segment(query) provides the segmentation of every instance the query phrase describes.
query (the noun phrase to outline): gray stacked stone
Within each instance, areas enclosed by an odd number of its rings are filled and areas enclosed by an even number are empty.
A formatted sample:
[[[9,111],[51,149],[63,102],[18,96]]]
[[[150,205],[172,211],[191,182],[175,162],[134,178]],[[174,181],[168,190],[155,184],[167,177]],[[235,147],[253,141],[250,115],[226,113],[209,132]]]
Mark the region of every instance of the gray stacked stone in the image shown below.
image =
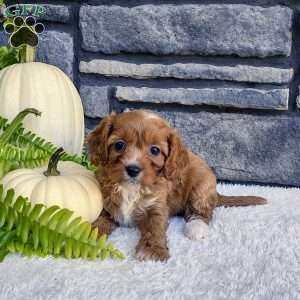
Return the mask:
[[[227,66],[215,65],[207,64],[187,63],[161,64],[162,63],[145,63],[141,64],[112,60],[96,59],[88,62],[82,61],[80,63],[79,70],[83,73],[87,73],[98,74],[110,77],[125,77],[137,79],[164,78],[191,79],[201,79],[224,80],[242,82],[265,83],[273,83],[280,84],[289,83],[293,76],[293,69],[289,68],[278,68],[272,67],[243,65]]]
[[[286,7],[277,6],[266,8],[244,5],[143,5],[130,8],[115,6],[82,6],[80,10],[80,27],[82,32],[83,42],[82,46],[85,50],[96,52],[100,51],[107,54],[114,54],[122,52],[129,52],[134,53],[145,52],[160,55],[172,54],[185,55],[191,54],[210,55],[230,55],[235,54],[243,57],[252,56],[264,57],[278,55],[290,56],[292,38],[290,29],[292,24],[292,10]]]
[[[99,86],[92,86],[84,85],[80,87],[80,92],[84,108],[85,114],[90,117],[93,118],[102,118],[109,113],[109,109],[110,107],[109,103],[110,99],[110,88],[107,86],[97,87]]]
[[[101,92],[87,92],[85,83],[82,93],[88,117],[99,117],[103,116],[102,109],[112,102],[117,109],[131,108],[151,108],[168,118],[171,123],[182,131],[184,141],[193,151],[204,156],[215,169],[219,178],[236,181],[253,181],[292,184],[299,184],[299,166],[294,162],[296,157],[292,150],[285,153],[288,147],[298,147],[299,125],[298,118],[289,114],[289,104],[290,92],[288,86],[293,79],[293,68],[280,65],[265,64],[262,59],[259,64],[254,60],[235,61],[233,57],[225,59],[226,55],[260,58],[274,56],[289,57],[291,53],[292,39],[291,29],[293,12],[290,8],[277,6],[265,7],[242,5],[173,5],[143,5],[130,7],[108,5],[82,6],[80,10],[80,27],[82,35],[82,47],[85,51],[101,53],[101,58],[85,59],[81,61],[79,67],[83,80],[94,78],[94,85],[99,80]],[[214,109],[214,113],[207,112],[207,106],[228,107],[261,110],[268,110],[267,114],[257,115],[251,113],[230,113]],[[176,61],[179,55],[224,56],[222,61],[204,60]],[[270,110],[286,111],[287,115],[271,115]],[[148,59],[145,53],[156,55],[159,59]],[[164,80],[168,85],[162,88]],[[205,85],[201,85],[201,80],[205,80]],[[206,108],[201,112],[203,103]],[[134,58],[139,52],[139,59]],[[102,103],[101,108],[97,104]]]
[[[148,88],[144,87],[140,88],[128,87],[117,87],[116,94],[116,98],[121,101],[138,102],[163,103],[175,103],[185,105],[211,105],[216,106],[244,108],[266,109],[287,110],[288,108],[289,89],[274,89],[268,90],[244,88],[205,88],[201,89],[179,88],[170,88],[166,89]]]
[[[296,100],[296,104],[298,109],[300,109],[300,85],[298,88],[299,94]]]
[[[112,110],[121,111],[125,109],[147,108],[156,111],[182,132],[184,142],[195,152],[203,156],[215,170],[219,179],[239,181],[296,185],[300,186],[300,170],[298,150],[300,145],[300,99],[298,95],[300,56],[297,45],[300,35],[297,21],[300,13],[299,4],[292,0],[270,0],[237,1],[241,4],[231,4],[226,1],[204,1],[189,1],[182,0],[158,1],[153,0],[131,1],[114,0],[110,1],[63,1],[45,0],[47,14],[39,20],[46,23],[46,31],[40,38],[37,60],[56,65],[72,78],[80,91],[86,117],[87,132]],[[7,44],[7,35],[0,31],[0,45]]]
[[[68,5],[57,5],[47,4],[43,4],[43,5],[45,8],[46,14],[42,17],[39,19],[42,21],[50,21],[62,23],[69,23],[72,19],[72,6]]]
[[[58,67],[62,70],[73,80],[73,66],[75,57],[74,48],[74,43],[73,38],[71,34],[64,32],[54,31],[46,31],[40,36],[37,54],[37,61],[46,62],[44,63],[52,64]]]
[[[6,46],[8,42],[8,36],[4,31],[0,31],[0,46]]]
[[[204,157],[215,170],[219,179],[237,181],[251,181],[282,184],[299,185],[300,171],[299,151],[295,149],[300,149],[300,118],[297,116],[290,117],[280,116],[257,116],[240,113],[217,113],[201,112],[197,113],[189,112],[178,112],[174,113],[170,112],[174,117],[174,125],[181,130],[185,143],[194,151]]]

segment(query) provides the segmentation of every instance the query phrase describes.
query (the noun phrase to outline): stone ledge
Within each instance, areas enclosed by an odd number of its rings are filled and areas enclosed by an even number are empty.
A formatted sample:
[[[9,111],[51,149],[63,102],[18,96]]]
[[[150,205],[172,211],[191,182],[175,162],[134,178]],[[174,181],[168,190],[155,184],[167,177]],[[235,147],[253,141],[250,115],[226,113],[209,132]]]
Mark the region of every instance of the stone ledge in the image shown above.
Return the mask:
[[[241,82],[270,83],[282,84],[290,82],[293,76],[293,69],[288,69],[269,67],[259,67],[247,65],[224,66],[220,66],[208,64],[186,63],[162,64],[152,64],[146,63],[142,64],[138,64],[113,60],[96,59],[88,62],[82,61],[81,60],[79,68],[81,73],[90,73],[103,75],[109,77],[126,77],[138,79],[163,78],[192,79],[199,79],[224,80]]]
[[[69,5],[56,5],[46,4],[42,4],[45,8],[46,9],[46,13],[44,17],[39,18],[39,20],[44,21],[49,21],[63,23],[68,23],[71,21],[72,17],[71,13],[72,11],[72,7]]]
[[[202,55],[237,55],[243,57],[263,57],[279,55],[289,56],[291,52],[292,37],[291,32],[293,10],[287,7],[274,6],[266,8],[239,4],[213,4],[211,5],[142,5],[131,8],[104,5],[94,6],[85,5],[80,8],[80,27],[83,39],[82,46],[84,50],[95,52],[99,51],[108,54],[114,54],[123,52],[130,53],[151,53],[157,55],[166,55],[170,54],[187,55],[193,54]]]
[[[197,113],[169,112],[170,115],[174,115],[175,121],[175,126],[181,130],[185,142],[193,151],[202,155],[217,172],[218,179],[223,179],[235,181],[250,181],[294,185],[300,186],[300,167],[299,152],[294,150],[300,148],[300,121],[299,117],[275,116],[256,116],[247,114],[233,113],[217,113],[201,112]]]
[[[288,108],[289,89],[270,89],[234,88],[204,88],[200,89],[182,88],[174,88],[164,89],[141,87],[143,88],[127,87],[119,87],[116,88],[115,97],[120,101],[139,102],[162,103],[175,103],[185,105],[207,105],[242,108],[264,109],[285,110],[289,109]]]
[[[80,93],[83,104],[85,115],[92,118],[101,118],[108,114],[109,112],[109,86],[104,86],[102,87],[84,85],[80,87]]]
[[[297,98],[296,99],[297,108],[300,109],[300,85],[299,88],[299,94]]]

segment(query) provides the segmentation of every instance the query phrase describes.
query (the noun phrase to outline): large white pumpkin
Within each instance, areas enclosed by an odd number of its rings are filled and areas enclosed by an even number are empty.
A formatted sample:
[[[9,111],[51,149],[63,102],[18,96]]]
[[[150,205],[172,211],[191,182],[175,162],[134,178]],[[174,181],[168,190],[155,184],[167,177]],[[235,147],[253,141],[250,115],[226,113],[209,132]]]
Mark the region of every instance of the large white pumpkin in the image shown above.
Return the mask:
[[[96,220],[103,208],[102,195],[97,181],[93,173],[82,166],[73,162],[67,161],[58,162],[58,167],[56,168],[57,160],[53,165],[49,164],[56,175],[45,175],[47,167],[32,169],[19,169],[11,172],[2,178],[1,183],[6,191],[12,187],[15,191],[15,195],[27,197],[33,204],[42,203],[48,207],[55,205],[72,210],[75,216],[80,216],[87,221],[92,222]],[[58,169],[60,173],[55,173]]]
[[[22,110],[29,107],[34,107],[43,113],[39,119],[29,115],[24,122],[24,127],[39,135],[58,146],[63,146],[66,152],[80,155],[82,151],[84,139],[84,116],[82,104],[79,94],[71,80],[58,68],[54,66],[37,62],[29,62],[10,66],[0,71],[0,115],[1,115],[11,120]]]

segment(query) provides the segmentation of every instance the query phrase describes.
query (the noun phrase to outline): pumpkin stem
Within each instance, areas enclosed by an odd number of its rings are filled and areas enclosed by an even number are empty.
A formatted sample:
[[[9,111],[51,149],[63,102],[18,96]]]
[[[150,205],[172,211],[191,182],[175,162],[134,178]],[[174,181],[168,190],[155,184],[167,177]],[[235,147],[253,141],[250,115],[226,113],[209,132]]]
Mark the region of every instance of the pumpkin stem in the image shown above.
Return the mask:
[[[19,113],[8,126],[5,130],[0,137],[0,144],[3,143],[7,143],[15,131],[20,125],[20,124],[28,114],[33,114],[36,116],[41,116],[41,112],[36,109],[32,108],[27,108]]]
[[[57,168],[57,165],[62,155],[65,154],[64,149],[61,147],[55,151],[50,158],[48,165],[48,167],[44,174],[46,177],[53,176],[59,176],[60,174],[60,173]]]
[[[25,45],[21,46],[19,54],[21,63],[25,63],[34,62],[35,60],[36,49],[33,47],[29,45]]]

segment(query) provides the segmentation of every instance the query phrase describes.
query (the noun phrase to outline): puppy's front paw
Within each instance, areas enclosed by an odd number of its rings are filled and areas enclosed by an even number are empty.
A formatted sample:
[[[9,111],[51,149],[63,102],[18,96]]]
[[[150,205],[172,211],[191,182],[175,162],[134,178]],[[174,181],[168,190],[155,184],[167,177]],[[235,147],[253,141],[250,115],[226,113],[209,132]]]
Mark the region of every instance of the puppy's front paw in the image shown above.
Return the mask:
[[[110,235],[115,228],[116,227],[115,224],[110,221],[104,217],[100,216],[92,225],[92,228],[98,228],[98,236],[104,235]]]
[[[169,253],[168,248],[163,246],[157,245],[152,245],[146,242],[138,245],[136,249],[136,257],[137,259],[142,261],[146,260],[163,261],[167,260],[169,257]]]
[[[190,239],[193,240],[200,240],[208,237],[208,226],[205,222],[200,219],[197,219],[189,221],[185,224],[184,231],[184,235]]]

